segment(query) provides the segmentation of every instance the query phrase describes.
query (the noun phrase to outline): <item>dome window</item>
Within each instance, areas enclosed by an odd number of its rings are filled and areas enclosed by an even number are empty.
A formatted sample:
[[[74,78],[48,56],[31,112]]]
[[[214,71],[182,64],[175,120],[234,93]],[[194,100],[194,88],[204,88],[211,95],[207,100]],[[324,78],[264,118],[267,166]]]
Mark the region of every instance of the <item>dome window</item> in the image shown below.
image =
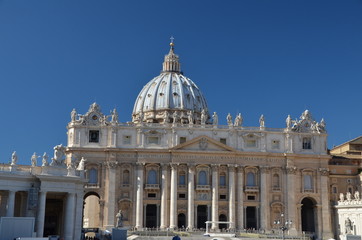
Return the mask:
[[[146,95],[149,97],[150,97],[153,95],[151,94]]]
[[[179,84],[175,81],[173,81],[173,84],[175,85]]]
[[[164,96],[164,93],[159,93],[160,96]]]
[[[178,96],[178,93],[174,92],[173,94],[174,96]]]

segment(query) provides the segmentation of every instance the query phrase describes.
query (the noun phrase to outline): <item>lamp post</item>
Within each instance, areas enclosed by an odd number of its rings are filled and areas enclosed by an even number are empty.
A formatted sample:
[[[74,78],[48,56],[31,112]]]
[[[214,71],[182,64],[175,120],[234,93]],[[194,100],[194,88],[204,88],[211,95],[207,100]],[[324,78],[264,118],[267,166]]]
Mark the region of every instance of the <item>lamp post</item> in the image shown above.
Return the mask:
[[[288,230],[288,226],[292,224],[292,221],[290,220],[285,220],[284,222],[284,213],[281,213],[280,218],[280,219],[274,221],[275,226],[276,224],[281,229],[282,233],[282,239],[285,240],[285,231]]]

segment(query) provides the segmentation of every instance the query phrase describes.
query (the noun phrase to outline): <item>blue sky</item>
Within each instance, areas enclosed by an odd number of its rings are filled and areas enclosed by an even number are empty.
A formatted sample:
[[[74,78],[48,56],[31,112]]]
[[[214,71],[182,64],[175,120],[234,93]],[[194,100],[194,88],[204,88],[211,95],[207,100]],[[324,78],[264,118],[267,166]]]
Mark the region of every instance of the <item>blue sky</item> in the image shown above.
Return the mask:
[[[147,82],[160,73],[163,57],[169,50],[169,39],[171,35],[175,37],[175,51],[180,57],[183,73],[197,84],[207,99],[210,112],[218,112],[220,123],[225,124],[226,115],[230,112],[234,117],[239,111],[243,114],[245,126],[257,126],[260,114],[264,114],[267,127],[280,128],[285,127],[285,119],[289,113],[295,120],[306,109],[310,110],[317,121],[325,119],[329,135],[328,146],[338,145],[362,134],[362,110],[360,106],[362,86],[362,1],[305,0],[196,1],[192,0],[172,1],[158,1],[32,0],[0,0],[0,99],[2,108],[1,115],[0,162],[7,163],[10,159],[12,151],[17,150],[20,163],[29,164],[32,152],[53,154],[53,146],[61,143],[66,144],[66,126],[70,119],[70,112],[75,107],[79,113],[85,113],[92,102],[97,101],[105,114],[116,107],[123,122],[130,121],[133,105],[138,93]]]

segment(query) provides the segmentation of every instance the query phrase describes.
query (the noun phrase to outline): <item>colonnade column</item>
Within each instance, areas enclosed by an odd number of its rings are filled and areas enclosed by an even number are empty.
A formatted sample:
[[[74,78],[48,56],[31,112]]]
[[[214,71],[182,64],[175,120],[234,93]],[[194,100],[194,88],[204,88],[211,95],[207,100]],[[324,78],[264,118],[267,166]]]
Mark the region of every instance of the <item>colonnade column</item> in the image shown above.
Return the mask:
[[[75,193],[68,193],[66,203],[65,218],[64,225],[65,223],[64,232],[64,239],[67,240],[73,240],[74,238],[73,233],[74,235],[74,228],[75,208]]]
[[[286,182],[287,186],[285,194],[287,202],[287,212],[286,219],[292,221],[292,225],[290,226],[289,233],[292,235],[296,235],[297,233],[295,226],[296,220],[295,214],[296,212],[296,205],[297,207],[295,200],[295,181],[297,169],[295,166],[288,166],[290,167],[286,167],[287,176],[287,180]]]
[[[83,217],[83,196],[84,198],[83,188],[82,190],[77,192],[76,197],[76,203],[75,218],[74,235],[74,239],[81,239],[81,234],[83,223],[82,221]]]
[[[171,164],[171,180],[170,207],[170,227],[171,229],[175,229],[177,227],[176,223],[177,207],[177,165],[173,164]]]
[[[260,217],[260,227],[261,229],[266,230],[268,227],[269,217],[268,208],[269,204],[268,206],[267,180],[267,176],[269,172],[269,168],[264,166],[260,168],[261,173],[260,182],[261,180],[260,185],[261,189],[260,190]]]
[[[188,167],[188,224],[187,229],[190,231],[192,231],[194,227],[194,207],[195,209],[194,202],[194,181],[195,169],[194,165],[188,165],[189,169]]]
[[[38,205],[37,218],[36,227],[37,237],[43,237],[44,229],[45,214],[46,202],[46,191],[40,191],[39,194]]]
[[[136,167],[137,167],[137,179],[136,184],[137,188],[136,193],[136,223],[135,228],[139,230],[140,229],[142,229],[143,225],[143,221],[142,223],[143,217],[143,190],[144,174],[143,165],[142,163],[138,163]]]
[[[244,183],[244,176],[243,172],[244,170],[242,166],[238,166],[237,169],[237,174],[238,182],[237,187],[238,185],[237,194],[237,212],[238,218],[237,228],[240,230],[244,229],[244,189],[243,191]]]
[[[162,164],[162,168],[161,185],[161,201],[160,220],[161,220],[160,224],[160,228],[163,229],[167,228],[167,207],[168,209],[167,202],[167,196],[168,190],[167,192],[168,184],[167,178],[168,176],[168,167],[166,164]]]
[[[218,186],[219,188],[218,179],[218,165],[212,165],[212,223],[211,229],[216,230],[218,229],[218,224],[214,222],[218,221]]]
[[[229,226],[229,229],[235,229],[235,165],[228,165],[229,169],[229,222],[231,222]]]
[[[114,227],[115,223],[115,213],[116,211],[115,206],[116,198],[115,194],[116,190],[116,174],[117,162],[113,161],[108,161],[110,162],[106,162],[107,169],[107,173],[108,181],[105,181],[105,189],[106,187],[105,196],[105,227],[109,230]]]
[[[319,171],[320,175],[320,179],[321,187],[320,185],[321,193],[321,216],[322,214],[321,220],[321,224],[317,224],[322,226],[322,233],[321,237],[324,239],[329,239],[333,238],[333,236],[331,226],[331,215],[329,205],[329,198],[328,194],[329,188],[328,184],[329,174],[329,170],[326,168],[320,168]]]
[[[17,192],[9,190],[7,204],[7,212],[6,216],[9,217],[13,217],[14,215],[15,198],[15,193]]]

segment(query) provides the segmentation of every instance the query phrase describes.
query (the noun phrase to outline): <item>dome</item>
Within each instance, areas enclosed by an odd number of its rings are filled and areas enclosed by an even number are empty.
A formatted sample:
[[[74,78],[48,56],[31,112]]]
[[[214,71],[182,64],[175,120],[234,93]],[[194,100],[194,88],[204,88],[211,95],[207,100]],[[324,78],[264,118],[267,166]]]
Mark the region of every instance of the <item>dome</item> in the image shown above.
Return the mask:
[[[160,75],[154,78],[145,85],[139,94],[135,102],[132,116],[135,123],[143,122],[156,123],[163,123],[174,122],[173,118],[175,118],[177,123],[188,123],[189,119],[193,119],[194,123],[200,123],[202,110],[206,113],[207,119],[209,119],[209,117],[206,100],[197,85],[190,79],[184,76],[180,70],[179,56],[174,53],[174,43],[170,42],[171,47],[169,53],[165,56],[163,64],[163,69]],[[192,118],[187,117],[192,113]]]

